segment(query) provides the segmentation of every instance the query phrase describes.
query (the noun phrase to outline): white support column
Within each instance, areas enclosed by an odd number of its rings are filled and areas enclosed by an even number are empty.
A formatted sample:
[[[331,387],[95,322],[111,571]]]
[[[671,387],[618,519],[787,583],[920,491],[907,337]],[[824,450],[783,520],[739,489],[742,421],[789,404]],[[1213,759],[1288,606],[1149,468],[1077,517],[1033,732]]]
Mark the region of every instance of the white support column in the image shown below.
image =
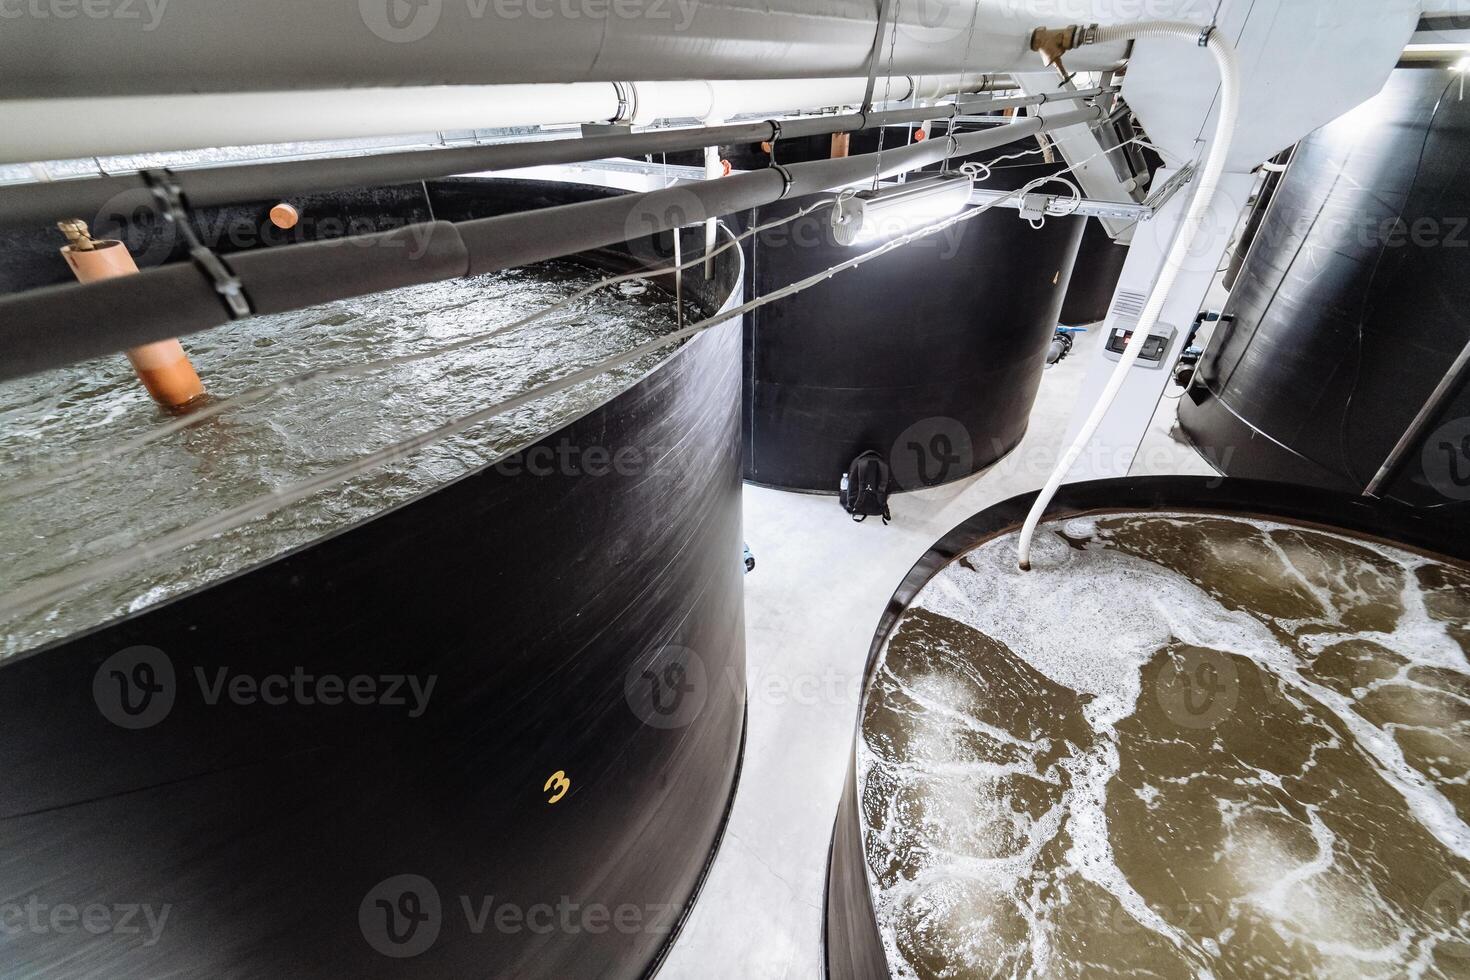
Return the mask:
[[[1135,367],[1083,456],[1069,473],[1068,482],[1126,476],[1171,377],[1191,324],[1206,299],[1255,181],[1249,173],[1227,173],[1223,177],[1215,204],[1188,261],[1166,303],[1159,323],[1176,329],[1162,362],[1155,366],[1141,362]],[[1092,347],[1092,361],[1073,413],[1064,445],[1073,441],[1116,367],[1116,361],[1106,356],[1107,338],[1119,316],[1119,308],[1142,307],[1154,287],[1163,260],[1187,211],[1193,188],[1187,185],[1150,221],[1139,224],[1108,318],[1099,328],[1104,334]],[[1174,174],[1166,169],[1156,174],[1155,186],[1163,186]]]

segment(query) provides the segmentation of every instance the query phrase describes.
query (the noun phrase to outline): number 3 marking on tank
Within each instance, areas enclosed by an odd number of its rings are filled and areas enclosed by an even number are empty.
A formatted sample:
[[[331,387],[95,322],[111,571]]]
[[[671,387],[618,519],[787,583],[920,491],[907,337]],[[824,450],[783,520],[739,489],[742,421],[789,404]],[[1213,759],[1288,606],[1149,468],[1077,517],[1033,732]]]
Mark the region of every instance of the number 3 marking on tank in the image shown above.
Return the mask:
[[[564,771],[559,770],[548,778],[542,790],[553,793],[548,800],[548,804],[554,804],[564,797],[570,786],[570,781]]]

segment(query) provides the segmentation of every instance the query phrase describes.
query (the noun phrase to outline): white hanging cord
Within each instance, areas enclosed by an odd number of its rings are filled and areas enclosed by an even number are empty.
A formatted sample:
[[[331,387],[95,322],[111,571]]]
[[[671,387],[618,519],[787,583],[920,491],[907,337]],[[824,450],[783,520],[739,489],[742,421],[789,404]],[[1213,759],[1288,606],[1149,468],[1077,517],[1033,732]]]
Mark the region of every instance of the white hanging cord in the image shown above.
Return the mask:
[[[1152,37],[1204,42],[1218,65],[1222,93],[1215,135],[1193,199],[1164,262],[1160,275],[1131,339],[1100,398],[1038,496],[1024,524],[1018,544],[1019,565],[1024,571],[1031,568],[1031,551],[1035,532],[1052,499],[1096,432],[1121,389],[1159,318],[1215,198],[1226,166],[1239,115],[1240,85],[1237,56],[1234,46],[1220,31],[1190,23],[1161,21],[1097,28],[1096,43]]]

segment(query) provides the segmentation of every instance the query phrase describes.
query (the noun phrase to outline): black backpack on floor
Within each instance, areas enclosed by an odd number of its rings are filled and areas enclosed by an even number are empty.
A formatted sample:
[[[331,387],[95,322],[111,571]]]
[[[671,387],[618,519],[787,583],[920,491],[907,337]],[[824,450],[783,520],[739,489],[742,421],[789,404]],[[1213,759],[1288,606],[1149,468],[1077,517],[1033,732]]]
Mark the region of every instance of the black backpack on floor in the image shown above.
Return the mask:
[[[862,522],[869,516],[881,516],[886,526],[891,519],[887,500],[891,470],[882,455],[873,450],[861,454],[853,460],[840,488],[839,499],[844,508],[856,522]]]

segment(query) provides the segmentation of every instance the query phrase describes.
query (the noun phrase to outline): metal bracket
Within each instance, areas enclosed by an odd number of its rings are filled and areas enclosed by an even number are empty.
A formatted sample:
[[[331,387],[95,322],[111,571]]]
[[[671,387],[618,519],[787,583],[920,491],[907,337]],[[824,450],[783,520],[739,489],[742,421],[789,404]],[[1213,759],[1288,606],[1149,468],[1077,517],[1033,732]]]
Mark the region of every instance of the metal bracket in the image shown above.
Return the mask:
[[[1145,201],[1143,206],[1149,210],[1149,219],[1168,202],[1178,190],[1193,180],[1195,173],[1195,168],[1193,164],[1188,164],[1177,171]]]
[[[1134,222],[1149,221],[1155,215],[1155,210],[1145,205],[1113,202],[1085,198],[1079,203],[1069,195],[1033,193],[1018,197],[1016,192],[980,187],[976,186],[972,191],[970,202],[978,206],[1007,207],[1019,210],[1023,218],[1034,219],[1047,216],[1062,217],[1077,215]]]
[[[201,242],[189,221],[182,193],[171,173],[166,170],[144,170],[141,175],[150,190],[165,220],[176,228],[187,246],[190,258],[211,280],[216,292],[223,298],[233,320],[251,317],[252,311],[241,282],[217,255]]]
[[[874,93],[878,66],[881,55],[882,44],[886,31],[890,10],[896,6],[896,0],[881,0],[873,44],[870,51],[865,92],[861,110],[865,116],[872,108],[872,98]]]
[[[786,167],[773,161],[769,168],[776,170],[783,179],[783,187],[779,199],[785,199],[789,193],[794,183],[794,179]]]

